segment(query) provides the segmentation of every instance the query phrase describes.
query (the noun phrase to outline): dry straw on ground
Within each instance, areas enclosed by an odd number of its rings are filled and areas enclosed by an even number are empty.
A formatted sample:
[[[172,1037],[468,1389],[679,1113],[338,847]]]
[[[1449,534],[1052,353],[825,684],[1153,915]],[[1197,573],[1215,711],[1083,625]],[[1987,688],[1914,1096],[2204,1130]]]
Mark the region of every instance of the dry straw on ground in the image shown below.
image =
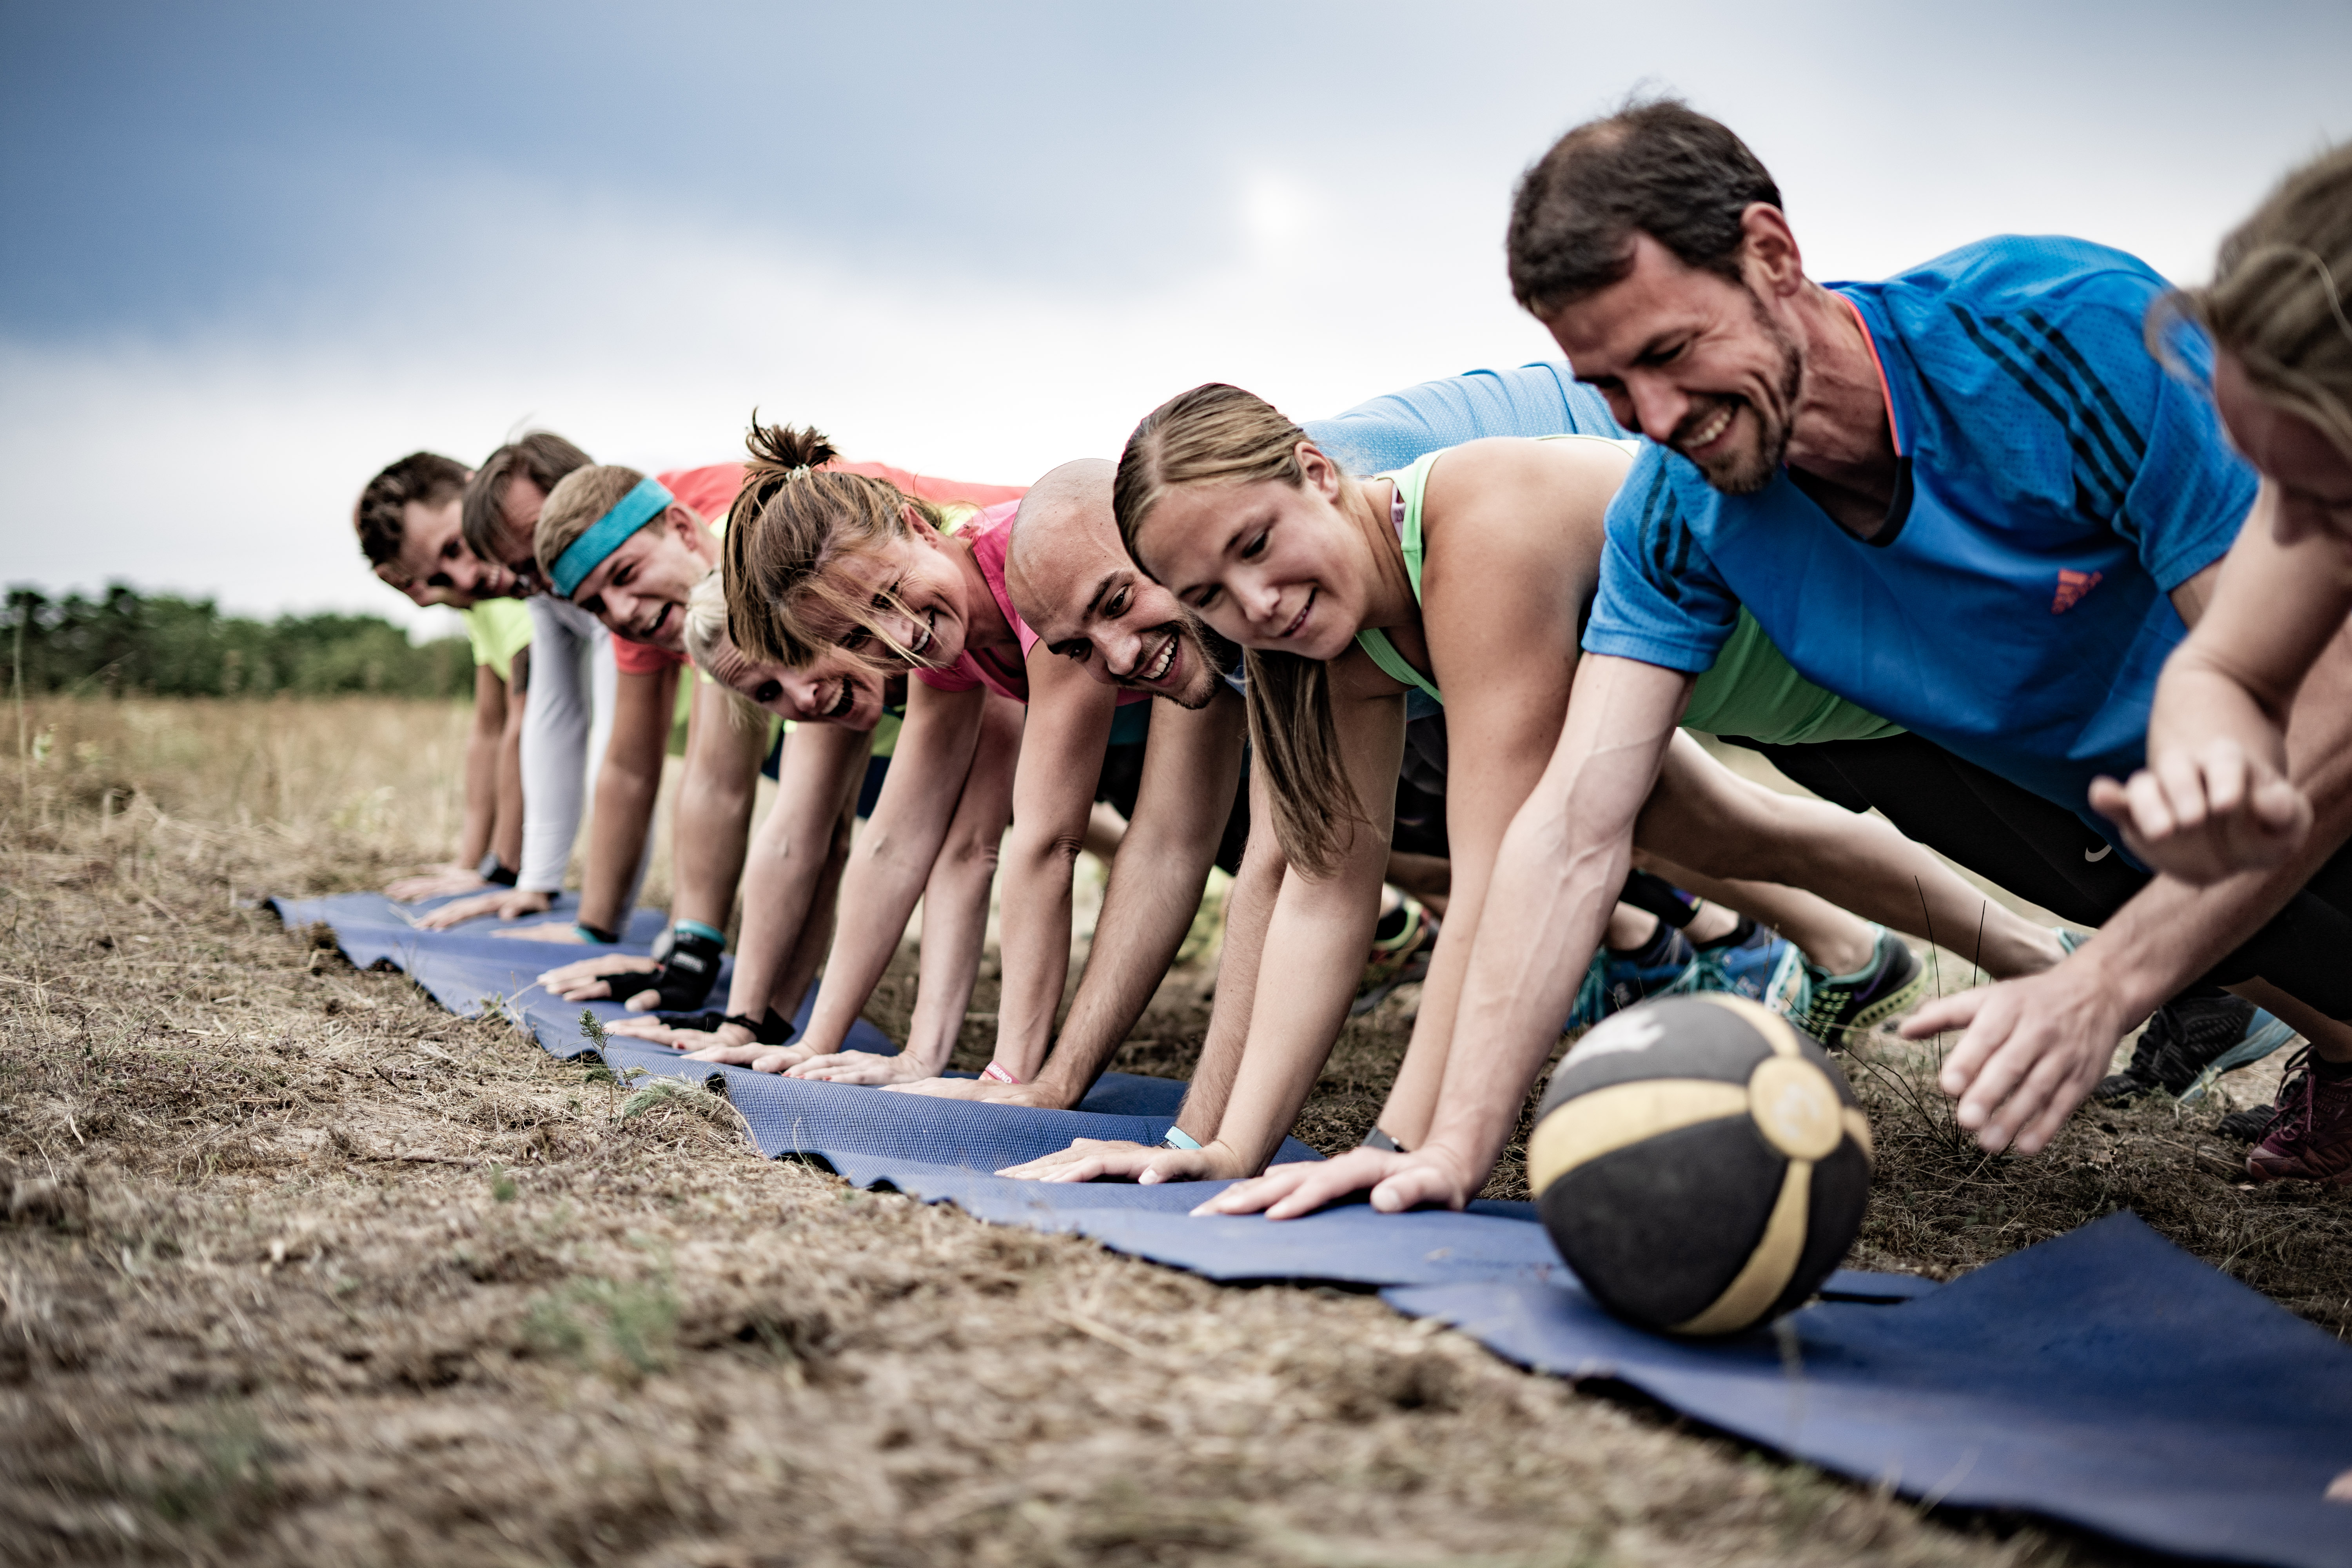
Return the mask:
[[[993,1228],[753,1153],[716,1096],[636,1089],[554,1060],[498,1022],[452,1019],[396,974],[354,972],[325,945],[247,907],[258,893],[362,888],[446,845],[463,710],[418,703],[34,704],[0,838],[7,889],[0,921],[0,1558],[11,1562],[314,1563],[2043,1563],[2116,1560],[2100,1544],[1995,1520],[1923,1519],[1908,1505],[1686,1430],[1665,1414],[1516,1372],[1458,1336],[1396,1318],[1369,1297],[1307,1289],[1223,1289],[1064,1238]],[[1956,1146],[1932,1100],[1874,1090],[1884,1164],[1863,1261],[1948,1273],[2126,1204],[2190,1247],[2342,1333],[2347,1235],[2344,1202],[2236,1187],[2201,1113],[2158,1107],[2079,1125],[2044,1162],[1987,1162]],[[1404,1037],[1405,996],[1350,1026],[1301,1130],[1327,1149],[1353,1142],[1369,1121]],[[1175,979],[1121,1066],[1181,1071],[1203,1024],[1200,976]],[[874,1016],[903,1023],[903,966]]]

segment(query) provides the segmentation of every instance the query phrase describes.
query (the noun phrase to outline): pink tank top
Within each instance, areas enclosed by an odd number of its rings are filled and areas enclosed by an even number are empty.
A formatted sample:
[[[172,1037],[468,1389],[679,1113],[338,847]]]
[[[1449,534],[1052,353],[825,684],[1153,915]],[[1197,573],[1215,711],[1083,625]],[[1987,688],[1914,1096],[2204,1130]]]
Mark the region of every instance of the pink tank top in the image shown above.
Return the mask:
[[[1013,523],[1020,503],[1016,499],[988,507],[971,521],[958,535],[969,544],[984,582],[1014,635],[1024,662],[1040,637],[1017,613],[1005,584],[1005,565]],[[917,668],[912,678],[940,691],[963,691],[983,687],[1025,704],[1029,699],[1025,663],[1009,668],[996,653],[982,654],[968,647],[954,662],[940,668]],[[1118,699],[1119,705],[1151,700],[1148,692],[1121,689]]]

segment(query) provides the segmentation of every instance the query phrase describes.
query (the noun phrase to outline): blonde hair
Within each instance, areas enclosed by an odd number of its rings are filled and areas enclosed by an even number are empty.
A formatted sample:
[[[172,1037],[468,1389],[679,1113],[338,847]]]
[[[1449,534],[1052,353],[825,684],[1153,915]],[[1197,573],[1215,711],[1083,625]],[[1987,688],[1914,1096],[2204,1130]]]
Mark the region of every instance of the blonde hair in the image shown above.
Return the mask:
[[[556,564],[566,550],[642,482],[646,476],[633,468],[616,464],[579,468],[562,477],[547,494],[533,536],[533,551],[542,578],[552,582]],[[654,527],[665,514],[658,513],[643,526]]]
[[[893,542],[912,536],[908,508],[925,526],[946,531],[940,510],[882,479],[824,470],[839,455],[826,437],[813,428],[757,426],[755,410],[746,480],[730,510],[725,542],[727,632],[738,649],[752,660],[805,668],[832,644],[812,626],[818,616],[863,627],[872,619],[872,605],[835,585],[834,569],[846,559],[877,553]],[[891,652],[911,662],[925,662],[884,638]]]
[[[689,594],[684,616],[683,629],[685,647],[695,666],[719,679],[715,666],[722,648],[728,647],[728,613],[723,572],[714,570],[697,584]]]
[[[2149,319],[2150,342],[2167,358],[2163,341],[2169,327],[2184,317],[2205,328],[2218,351],[2236,360],[2257,395],[2275,407],[2310,421],[2352,460],[2352,144],[2330,151],[2289,174],[2253,213],[2221,245],[2213,281],[2203,288],[2176,291],[2161,300]]]
[[[1283,652],[1245,651],[1249,732],[1255,761],[1270,785],[1276,836],[1286,858],[1313,876],[1334,872],[1356,828],[1373,826],[1340,761],[1326,663]],[[1308,439],[1301,428],[1264,400],[1228,384],[1204,384],[1169,400],[1144,418],[1127,441],[1114,480],[1113,509],[1128,553],[1140,564],[1136,541],[1142,525],[1171,488],[1208,484],[1236,486],[1272,481],[1297,488],[1305,483],[1297,448]],[[1343,489],[1356,482],[1342,473]]]

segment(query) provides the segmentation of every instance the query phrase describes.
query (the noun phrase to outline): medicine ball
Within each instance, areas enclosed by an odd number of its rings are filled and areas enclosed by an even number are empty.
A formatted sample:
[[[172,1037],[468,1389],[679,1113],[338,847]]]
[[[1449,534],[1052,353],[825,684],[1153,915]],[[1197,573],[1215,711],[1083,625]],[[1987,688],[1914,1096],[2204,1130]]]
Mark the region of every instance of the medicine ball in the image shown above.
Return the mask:
[[[1757,1003],[1718,993],[1658,999],[1614,1015],[1584,1035],[1556,1068],[1528,1148],[1528,1176],[1544,1226],[1588,1291],[1613,1312],[1646,1326],[1695,1335],[1732,1333],[1787,1310],[1810,1296],[1847,1254],[1863,1220],[1873,1159],[1868,1122],[1823,1047]]]

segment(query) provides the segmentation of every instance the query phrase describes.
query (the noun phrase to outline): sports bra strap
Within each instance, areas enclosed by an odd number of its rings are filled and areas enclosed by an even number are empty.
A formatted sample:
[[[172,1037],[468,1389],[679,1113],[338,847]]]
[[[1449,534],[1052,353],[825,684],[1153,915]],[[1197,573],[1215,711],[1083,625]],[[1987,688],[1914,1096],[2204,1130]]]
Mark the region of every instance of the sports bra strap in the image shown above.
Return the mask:
[[[1400,682],[1420,690],[1442,705],[1444,700],[1437,687],[1411,665],[1395,647],[1383,630],[1375,627],[1360,630],[1356,638],[1358,644],[1382,671]]]

